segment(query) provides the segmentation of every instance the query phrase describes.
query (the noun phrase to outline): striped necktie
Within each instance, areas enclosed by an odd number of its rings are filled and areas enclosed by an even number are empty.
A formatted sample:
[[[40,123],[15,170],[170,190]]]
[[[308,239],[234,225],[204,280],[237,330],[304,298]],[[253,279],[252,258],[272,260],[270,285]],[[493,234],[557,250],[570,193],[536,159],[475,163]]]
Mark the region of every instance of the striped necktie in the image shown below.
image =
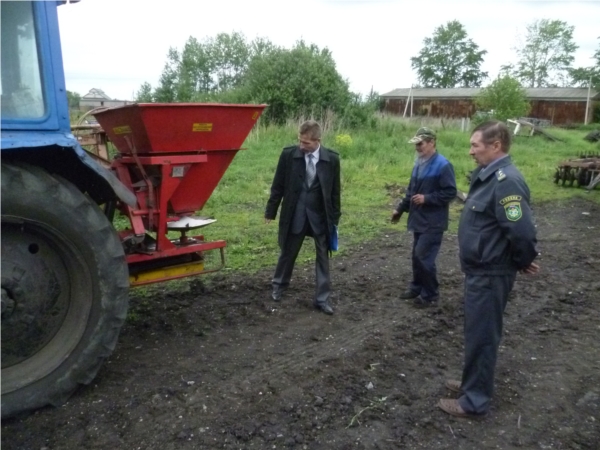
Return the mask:
[[[308,163],[306,171],[307,179],[307,185],[309,188],[312,184],[314,180],[316,173],[316,168],[314,162],[314,155],[309,153],[308,158]]]

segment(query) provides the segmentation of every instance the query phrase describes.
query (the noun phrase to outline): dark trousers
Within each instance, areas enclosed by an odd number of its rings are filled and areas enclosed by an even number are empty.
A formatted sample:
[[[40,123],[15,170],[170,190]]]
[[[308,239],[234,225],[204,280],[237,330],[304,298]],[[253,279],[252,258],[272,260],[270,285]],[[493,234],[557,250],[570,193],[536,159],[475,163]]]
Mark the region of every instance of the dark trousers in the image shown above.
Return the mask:
[[[289,285],[296,259],[306,236],[310,230],[308,220],[304,229],[300,234],[288,233],[284,247],[281,251],[272,282],[274,289],[284,289]],[[328,246],[326,234],[313,235],[316,249],[316,286],[314,303],[323,303],[328,302],[331,291]]]
[[[472,413],[482,414],[488,411],[493,392],[495,367],[497,358],[497,353],[502,335],[503,319],[503,313],[506,306],[509,294],[513,287],[517,272],[509,275],[493,276],[465,275],[464,310],[465,358],[461,388],[463,394],[459,399],[461,407],[466,411]]]
[[[443,233],[415,233],[414,234],[412,257],[413,279],[409,287],[410,290],[416,294],[420,294],[421,298],[426,301],[431,301],[439,298],[439,284],[437,278],[436,260],[442,241]]]

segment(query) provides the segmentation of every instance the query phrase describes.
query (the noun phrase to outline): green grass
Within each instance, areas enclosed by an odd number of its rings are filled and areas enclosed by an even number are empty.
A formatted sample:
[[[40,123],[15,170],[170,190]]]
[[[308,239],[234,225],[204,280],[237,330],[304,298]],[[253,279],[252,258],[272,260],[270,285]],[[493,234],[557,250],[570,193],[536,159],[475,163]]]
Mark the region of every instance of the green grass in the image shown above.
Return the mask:
[[[454,164],[458,189],[468,191],[467,174],[476,167],[468,154],[470,134],[456,129],[455,124],[383,117],[369,130],[328,130],[323,137],[323,144],[340,152],[342,179],[342,217],[340,225],[340,253],[375,238],[388,229],[406,230],[406,217],[397,225],[390,225],[389,218],[399,199],[391,197],[386,185],[407,186],[415,157],[414,146],[406,142],[421,125],[433,126],[438,133],[438,150]],[[263,267],[274,267],[278,254],[276,220],[267,226],[264,222],[264,211],[272,179],[282,147],[293,144],[296,140],[298,130],[293,126],[281,127],[262,127],[254,130],[245,142],[245,150],[239,152],[218,186],[200,214],[215,217],[218,222],[202,230],[207,240],[225,239],[228,243],[226,250],[227,270],[255,271]],[[582,188],[564,188],[553,183],[553,176],[558,163],[563,160],[576,157],[583,152],[598,152],[599,146],[583,140],[588,131],[580,129],[570,130],[553,128],[548,131],[566,142],[552,142],[542,137],[516,137],[511,152],[514,161],[525,177],[531,189],[533,202],[537,203],[580,196],[600,202],[600,189],[588,193]],[[297,263],[312,261],[315,252],[312,246],[305,245]],[[462,204],[452,206],[450,230],[455,231]],[[352,142],[340,148],[334,146],[338,134],[349,134]]]

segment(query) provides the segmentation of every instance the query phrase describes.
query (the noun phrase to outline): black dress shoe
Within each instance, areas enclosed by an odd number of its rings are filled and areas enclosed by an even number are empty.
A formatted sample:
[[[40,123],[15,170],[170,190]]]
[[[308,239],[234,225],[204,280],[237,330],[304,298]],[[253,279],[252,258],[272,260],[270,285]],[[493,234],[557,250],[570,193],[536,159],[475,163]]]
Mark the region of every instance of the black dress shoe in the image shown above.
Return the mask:
[[[283,294],[283,289],[279,288],[275,288],[277,289],[273,289],[271,296],[273,300],[277,302],[281,301]]]
[[[330,304],[328,303],[315,303],[314,305],[316,309],[318,309],[324,313],[328,315],[333,315],[334,311]]]
[[[415,292],[409,289],[400,294],[399,298],[402,299],[413,299],[418,297],[419,295],[419,293],[415,293]]]

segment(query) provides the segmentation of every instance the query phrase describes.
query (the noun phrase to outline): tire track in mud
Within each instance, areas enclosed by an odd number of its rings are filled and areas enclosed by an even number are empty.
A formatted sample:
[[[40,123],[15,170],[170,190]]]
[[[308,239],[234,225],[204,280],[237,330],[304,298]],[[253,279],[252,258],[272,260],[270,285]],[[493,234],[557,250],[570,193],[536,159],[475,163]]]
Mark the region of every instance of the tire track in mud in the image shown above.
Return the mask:
[[[371,317],[363,322],[355,323],[349,326],[339,327],[338,332],[332,332],[329,337],[320,340],[307,343],[305,341],[299,342],[281,356],[262,368],[253,372],[247,379],[251,381],[262,379],[267,376],[272,377],[277,377],[298,366],[298,361],[302,360],[302,367],[309,368],[318,365],[321,361],[348,356],[360,348],[364,341],[373,335],[374,331],[389,329],[396,325],[396,321],[391,321],[388,315],[379,310],[377,315]]]
[[[414,331],[408,304],[379,304],[370,311],[368,317],[358,322],[352,320],[353,314],[361,311],[345,311],[341,308],[336,310],[338,323],[328,324],[336,327],[323,332],[324,328],[315,328],[315,316],[304,317],[302,321],[296,321],[288,316],[283,324],[289,326],[282,336],[287,338],[280,340],[283,346],[271,348],[253,368],[248,368],[256,355],[249,353],[239,355],[247,361],[240,360],[239,364],[242,369],[225,380],[212,380],[196,390],[185,402],[186,406],[193,407],[205,397],[207,392],[226,391],[234,387],[244,391],[243,387],[261,385],[264,381],[285,379],[294,373],[298,374],[313,369],[323,362],[349,357],[359,350],[370,337],[386,332],[405,322],[405,332]],[[431,326],[421,322],[418,331],[425,331]],[[397,318],[390,315],[390,308],[394,309]],[[304,330],[303,334],[295,335],[296,330]],[[324,336],[315,339],[315,335],[320,333]]]

